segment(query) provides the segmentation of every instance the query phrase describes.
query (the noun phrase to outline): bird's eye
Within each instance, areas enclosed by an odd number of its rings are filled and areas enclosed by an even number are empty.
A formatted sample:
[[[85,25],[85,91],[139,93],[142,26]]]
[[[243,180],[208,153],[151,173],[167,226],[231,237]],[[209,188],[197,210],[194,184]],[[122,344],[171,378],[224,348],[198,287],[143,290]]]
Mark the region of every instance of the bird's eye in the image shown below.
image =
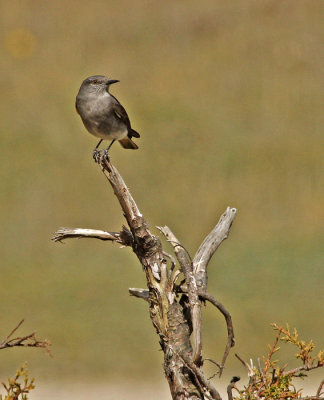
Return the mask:
[[[97,84],[98,82],[98,80],[93,80],[92,82],[93,84]]]

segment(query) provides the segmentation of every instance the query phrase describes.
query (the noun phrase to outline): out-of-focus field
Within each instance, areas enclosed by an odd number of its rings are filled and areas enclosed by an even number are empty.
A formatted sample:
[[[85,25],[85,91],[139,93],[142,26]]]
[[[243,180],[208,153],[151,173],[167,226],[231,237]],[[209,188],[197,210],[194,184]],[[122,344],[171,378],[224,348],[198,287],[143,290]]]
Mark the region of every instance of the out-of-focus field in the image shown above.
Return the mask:
[[[324,5],[319,1],[180,1],[25,1],[0,1],[0,77],[1,209],[0,338],[5,337],[23,316],[26,320],[21,334],[37,330],[38,336],[52,340],[53,359],[34,349],[3,350],[0,354],[0,381],[11,375],[24,360],[28,361],[30,373],[40,384],[54,379],[58,388],[66,377],[72,382],[128,382],[163,381],[162,358],[155,332],[148,317],[147,304],[128,296],[128,287],[143,287],[145,282],[141,267],[129,249],[97,241],[67,241],[65,245],[55,244],[49,240],[59,226],[120,230],[124,220],[112,191],[92,159],[91,152],[98,141],[87,133],[74,109],[75,96],[82,80],[89,75],[104,74],[121,81],[111,89],[128,111],[134,128],[140,132],[139,151],[126,151],[116,144],[112,149],[112,160],[120,170],[150,226],[168,224],[192,255],[228,205],[239,209],[228,241],[221,246],[210,264],[209,289],[231,312],[236,333],[236,350],[244,359],[260,357],[273,337],[270,322],[287,323],[298,328],[302,337],[323,346],[323,268],[320,237],[323,219],[321,169],[323,165],[323,142],[320,131],[323,120],[323,64],[321,41]],[[204,312],[204,356],[220,360],[223,351],[226,331],[222,317],[208,307]],[[221,386],[225,386],[233,374],[244,376],[243,367],[231,356]],[[295,366],[294,351],[288,352],[282,358]]]
[[[148,382],[136,382],[129,380],[126,382],[114,382],[109,385],[101,383],[101,384],[90,382],[86,383],[74,382],[64,382],[61,388],[54,384],[40,385],[34,392],[32,398],[34,400],[58,400],[78,400],[101,399],[141,399],[164,400],[170,398],[168,386],[166,382],[156,383],[153,385]],[[305,394],[313,394],[317,391],[317,386],[302,383]],[[219,392],[223,399],[227,398],[225,387],[219,390]]]

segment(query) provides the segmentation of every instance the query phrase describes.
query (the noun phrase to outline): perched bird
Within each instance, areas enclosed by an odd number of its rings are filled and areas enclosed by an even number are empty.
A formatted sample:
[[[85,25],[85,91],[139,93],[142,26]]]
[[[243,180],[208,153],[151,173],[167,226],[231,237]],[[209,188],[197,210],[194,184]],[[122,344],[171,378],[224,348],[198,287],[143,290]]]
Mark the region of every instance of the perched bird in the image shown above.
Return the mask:
[[[114,96],[109,93],[109,89],[110,85],[119,82],[118,80],[113,80],[101,75],[95,75],[85,79],[82,83],[76,98],[76,109],[82,120],[84,125],[89,132],[95,136],[101,139],[94,150],[94,156],[95,160],[97,149],[103,140],[113,140],[107,149],[107,153],[115,140],[118,140],[122,147],[129,149],[139,149],[132,137],[140,138],[140,134],[131,128],[130,120],[125,109]]]

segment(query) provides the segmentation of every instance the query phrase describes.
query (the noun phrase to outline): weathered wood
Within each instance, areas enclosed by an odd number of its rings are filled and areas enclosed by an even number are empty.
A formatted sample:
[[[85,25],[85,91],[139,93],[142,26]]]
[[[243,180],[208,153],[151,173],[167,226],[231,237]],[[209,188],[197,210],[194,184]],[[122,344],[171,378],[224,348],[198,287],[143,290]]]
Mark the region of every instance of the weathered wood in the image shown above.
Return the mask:
[[[120,232],[108,232],[100,230],[89,229],[77,228],[71,228],[63,227],[56,231],[52,239],[52,240],[56,242],[60,242],[66,239],[71,238],[92,238],[99,239],[104,241],[107,240],[120,242]]]
[[[201,301],[207,300],[214,304],[223,314],[227,322],[229,337],[226,352],[234,343],[233,327],[229,314],[222,305],[206,293],[207,283],[207,277],[202,279],[203,284],[197,282],[203,274],[207,275],[207,264],[212,255],[228,233],[230,226],[235,214],[234,209],[228,208],[213,232],[204,240],[197,253],[193,262],[187,252],[168,227],[159,228],[167,238],[172,247],[178,262],[169,254],[162,249],[160,238],[151,233],[147,224],[124,181],[115,167],[107,159],[102,158],[99,163],[102,171],[112,187],[121,207],[127,222],[128,228],[123,227],[122,232],[114,232],[84,229],[62,228],[54,234],[53,241],[60,241],[67,238],[94,238],[113,241],[132,248],[143,267],[147,283],[147,289],[129,288],[130,294],[149,302],[150,317],[159,337],[160,345],[164,353],[164,371],[170,387],[171,395],[174,400],[221,400],[219,393],[204,375],[202,369],[201,308]],[[181,286],[176,282],[184,275],[185,282]],[[224,366],[226,357],[222,358],[221,370]],[[227,213],[231,215],[230,219]]]
[[[201,319],[201,303],[199,299],[197,286],[195,277],[194,276],[192,263],[187,252],[173,233],[168,226],[160,227],[158,228],[165,236],[174,248],[174,251],[180,265],[181,270],[184,274],[187,285],[187,293],[189,301],[189,305],[191,314],[192,327],[192,331],[193,353],[192,357],[195,364],[200,365],[202,356]]]
[[[229,354],[231,348],[235,346],[234,332],[232,320],[230,313],[227,310],[223,305],[223,304],[216,299],[212,296],[202,291],[198,292],[200,298],[208,301],[216,307],[223,315],[225,319],[227,327],[228,337],[223,356],[220,366],[219,376],[221,377],[223,370],[224,369],[226,360]]]
[[[150,294],[149,290],[144,289],[140,288],[129,288],[129,292],[131,296],[136,296],[134,297],[140,298],[144,300],[149,301],[150,295]]]
[[[130,229],[134,237],[133,250],[139,259],[145,271],[149,290],[150,313],[152,321],[160,338],[160,344],[164,352],[165,358],[164,369],[169,382],[173,399],[193,399],[200,395],[198,386],[187,377],[186,368],[182,355],[187,353],[192,359],[192,351],[190,341],[190,329],[187,321],[185,320],[183,306],[176,302],[174,290],[166,272],[166,262],[159,237],[152,235],[129,190],[115,167],[109,161],[105,160],[101,163],[102,170],[109,181],[121,206]]]
[[[207,286],[207,267],[210,260],[213,255],[223,241],[227,238],[233,221],[237,211],[235,208],[227,207],[226,211],[225,211],[212,231],[209,233],[200,246],[194,257],[193,262],[193,270],[199,289],[206,292]]]
[[[51,343],[47,340],[41,340],[37,338],[35,331],[29,334],[21,337],[17,337],[11,338],[14,334],[20,327],[24,322],[23,318],[17,325],[0,343],[0,350],[8,348],[17,347],[32,347],[45,348],[48,354],[52,356],[50,349]]]

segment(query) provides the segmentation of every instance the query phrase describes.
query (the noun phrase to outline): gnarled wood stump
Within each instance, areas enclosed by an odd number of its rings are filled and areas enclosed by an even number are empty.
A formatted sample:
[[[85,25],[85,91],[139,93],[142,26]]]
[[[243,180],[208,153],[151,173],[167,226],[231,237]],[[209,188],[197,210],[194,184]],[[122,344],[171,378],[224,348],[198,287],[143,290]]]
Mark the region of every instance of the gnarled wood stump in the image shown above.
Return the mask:
[[[131,295],[144,299],[149,304],[150,316],[159,338],[159,342],[164,354],[164,371],[174,400],[221,399],[219,393],[209,380],[204,375],[202,369],[203,363],[201,329],[201,301],[207,301],[214,305],[224,316],[227,324],[228,337],[223,357],[220,363],[214,362],[218,367],[221,376],[230,349],[234,344],[234,335],[232,322],[230,314],[220,302],[207,293],[207,266],[212,256],[219,246],[227,237],[236,212],[235,208],[228,207],[214,228],[203,241],[193,259],[167,226],[158,228],[173,248],[175,258],[163,250],[160,238],[152,234],[145,220],[117,169],[106,159],[102,159],[99,164],[104,174],[110,183],[119,202],[127,222],[128,227],[123,227],[120,232],[108,232],[100,230],[60,228],[52,239],[57,242],[67,238],[78,238],[83,237],[114,241],[122,245],[131,247],[142,265],[146,276],[147,289],[130,288],[129,291]]]

